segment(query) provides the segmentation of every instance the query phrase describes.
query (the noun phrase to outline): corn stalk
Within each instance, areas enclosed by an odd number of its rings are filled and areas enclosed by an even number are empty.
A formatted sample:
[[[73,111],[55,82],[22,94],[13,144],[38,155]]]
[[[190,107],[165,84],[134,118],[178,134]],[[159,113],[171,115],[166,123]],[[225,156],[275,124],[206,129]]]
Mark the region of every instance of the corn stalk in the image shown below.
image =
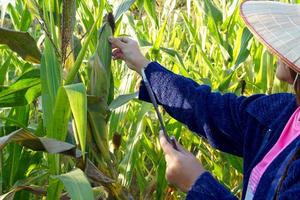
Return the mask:
[[[76,19],[76,0],[63,0],[62,22],[61,33],[61,49],[62,63],[65,64],[65,68],[68,70],[71,68],[74,63],[74,60],[72,46],[72,40]]]

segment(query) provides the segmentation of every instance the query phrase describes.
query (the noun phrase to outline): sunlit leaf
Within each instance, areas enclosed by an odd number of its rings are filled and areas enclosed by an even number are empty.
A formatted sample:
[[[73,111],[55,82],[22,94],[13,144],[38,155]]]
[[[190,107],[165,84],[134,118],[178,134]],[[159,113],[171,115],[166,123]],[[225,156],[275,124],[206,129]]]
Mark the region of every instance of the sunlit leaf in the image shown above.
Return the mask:
[[[21,32],[0,28],[0,44],[4,44],[8,46],[10,49],[14,51],[25,60],[31,62],[36,63],[40,63],[41,55],[39,49],[37,48],[36,41],[31,37],[29,33],[25,32]]]
[[[156,7],[155,5],[156,1],[150,0],[144,0],[144,7],[147,13],[151,18],[154,22],[157,27],[159,24],[158,18],[156,12],[155,7]]]
[[[50,122],[52,117],[53,117],[53,110],[52,110],[55,104],[57,92],[62,83],[62,70],[53,46],[51,43],[49,38],[46,38],[45,43],[45,47],[41,63],[41,74],[40,79],[41,77],[42,91],[42,106],[45,128],[49,129],[48,121],[49,122]],[[47,134],[52,134],[54,133],[47,132]]]
[[[236,58],[234,62],[233,70],[235,70],[240,64],[246,60],[249,55],[250,52],[247,47],[250,40],[253,36],[250,31],[246,28],[244,28],[242,34],[239,45],[238,43],[237,45],[236,43],[236,47],[239,47],[239,53],[238,53]]]
[[[11,59],[11,56],[9,56],[6,60],[2,65],[1,67],[0,65],[0,86],[3,85],[5,80],[7,71],[9,66],[11,62],[10,63]]]
[[[31,103],[39,96],[41,92],[40,75],[40,70],[36,69],[24,73],[19,79],[8,87],[4,89],[0,90],[0,107],[4,107],[21,106],[26,105]]]
[[[118,108],[124,105],[130,101],[131,100],[138,97],[138,93],[133,93],[131,94],[121,95],[112,101],[108,108],[111,110],[117,109]]]
[[[85,152],[86,145],[86,141],[87,121],[87,103],[85,86],[84,85],[80,83],[81,84],[76,84],[64,86],[66,94],[67,94],[71,110],[75,121],[77,137],[79,143],[81,148],[81,151]]]
[[[124,13],[128,10],[135,1],[136,0],[122,0],[119,6],[115,9],[114,16],[116,21],[120,20],[119,19],[122,15]]]
[[[52,177],[59,180],[63,183],[65,188],[72,200],[94,200],[94,198],[92,188],[86,177],[83,172],[79,169],[76,169],[72,171],[65,174],[58,175]]]

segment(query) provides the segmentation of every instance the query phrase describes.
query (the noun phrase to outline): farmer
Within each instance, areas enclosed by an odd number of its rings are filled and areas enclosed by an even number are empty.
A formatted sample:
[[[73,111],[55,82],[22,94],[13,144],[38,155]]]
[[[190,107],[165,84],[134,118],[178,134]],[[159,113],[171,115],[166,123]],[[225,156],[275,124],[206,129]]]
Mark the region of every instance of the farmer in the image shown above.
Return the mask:
[[[175,74],[166,69],[156,62],[150,62],[141,54],[137,42],[125,37],[119,38],[110,38],[113,48],[113,58],[124,60],[130,68],[140,74],[143,67],[146,75],[159,102],[171,116],[188,126],[190,130],[206,138],[214,148],[235,155],[243,157],[244,163],[243,199],[300,199],[300,81],[298,74],[300,70],[300,5],[287,4],[275,2],[257,1],[246,1],[241,6],[241,13],[242,17],[253,34],[275,54],[280,58],[276,74],[279,79],[294,85],[295,94],[284,93],[269,95],[259,94],[248,97],[238,97],[231,93],[223,94],[211,92],[209,85],[199,85],[192,80]],[[175,150],[160,133],[160,142],[167,162],[166,177],[170,184],[175,185],[184,192],[188,192],[187,199],[202,199],[206,200],[237,199],[234,195],[214,178],[210,172],[206,171],[194,156],[177,143],[179,150]],[[145,87],[142,81],[139,93],[139,98],[146,101],[150,101]]]

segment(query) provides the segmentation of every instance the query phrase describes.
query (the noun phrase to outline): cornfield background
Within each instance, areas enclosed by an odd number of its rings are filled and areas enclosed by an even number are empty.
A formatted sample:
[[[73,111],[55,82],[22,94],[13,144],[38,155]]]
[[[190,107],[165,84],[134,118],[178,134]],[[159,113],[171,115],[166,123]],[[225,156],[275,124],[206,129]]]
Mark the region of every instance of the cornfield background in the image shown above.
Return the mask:
[[[256,93],[271,93],[289,91],[288,86],[275,79],[276,58],[270,55],[264,47],[256,41],[239,17],[239,6],[241,1],[231,0],[77,0],[0,0],[1,11],[0,48],[0,199],[143,199],[184,199],[185,194],[169,186],[165,179],[165,162],[158,140],[159,125],[151,104],[139,101],[137,95],[140,77],[129,69],[120,61],[111,62],[111,47],[107,40],[110,35],[128,35],[138,41],[144,54],[151,60],[159,62],[174,72],[192,78],[198,82],[210,85],[216,92],[232,92],[238,95],[250,95]],[[164,113],[167,131],[175,136],[183,145],[200,159],[205,167],[237,196],[241,197],[242,181],[242,159],[212,149],[207,142],[191,133],[186,127]],[[300,1],[284,1],[295,3]]]

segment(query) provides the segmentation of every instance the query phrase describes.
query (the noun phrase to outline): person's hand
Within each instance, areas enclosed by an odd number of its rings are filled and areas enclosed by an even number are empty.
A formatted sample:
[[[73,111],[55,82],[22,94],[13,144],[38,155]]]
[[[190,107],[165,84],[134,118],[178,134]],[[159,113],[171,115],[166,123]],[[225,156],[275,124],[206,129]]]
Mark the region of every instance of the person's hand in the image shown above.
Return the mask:
[[[112,45],[113,53],[112,51],[113,59],[120,59],[125,61],[129,68],[141,74],[141,69],[146,66],[150,63],[149,60],[146,59],[141,52],[137,42],[127,37],[120,37],[118,38],[110,37],[109,40]]]
[[[172,145],[167,140],[161,130],[160,135],[160,143],[162,148],[164,152],[167,165],[166,172],[166,178],[169,183],[177,187],[184,192],[188,192],[192,186],[199,176],[205,172],[205,170],[201,164],[194,155],[186,150],[176,141],[176,143],[178,150],[174,149]]]

